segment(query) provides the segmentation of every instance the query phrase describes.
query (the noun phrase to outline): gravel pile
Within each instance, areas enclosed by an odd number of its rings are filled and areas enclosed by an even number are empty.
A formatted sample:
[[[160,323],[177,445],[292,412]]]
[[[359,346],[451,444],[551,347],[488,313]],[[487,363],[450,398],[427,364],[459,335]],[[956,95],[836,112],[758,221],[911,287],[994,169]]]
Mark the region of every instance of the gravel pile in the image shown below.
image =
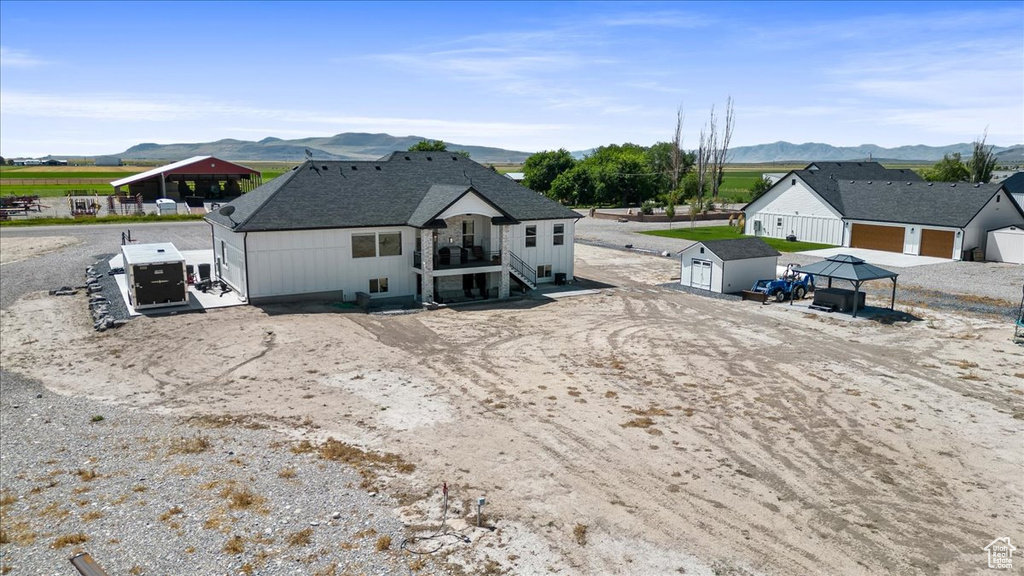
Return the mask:
[[[363,573],[376,575],[406,573],[409,557],[397,550],[405,529],[390,510],[397,504],[360,486],[363,480],[350,466],[319,458],[315,452],[296,453],[288,448],[299,445],[272,430],[182,422],[174,419],[50,393],[37,383],[4,371],[0,399],[0,475],[2,479],[3,546],[0,550],[0,566],[14,574],[73,574],[68,558],[78,551],[87,551],[110,574],[326,574]]]

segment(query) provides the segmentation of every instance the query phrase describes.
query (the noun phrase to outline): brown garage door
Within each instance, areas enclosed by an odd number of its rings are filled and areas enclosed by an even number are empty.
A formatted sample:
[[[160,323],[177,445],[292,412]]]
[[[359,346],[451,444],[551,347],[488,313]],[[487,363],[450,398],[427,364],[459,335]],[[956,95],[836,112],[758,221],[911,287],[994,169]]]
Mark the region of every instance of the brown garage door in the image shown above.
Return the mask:
[[[942,258],[952,258],[952,254],[954,241],[954,233],[951,231],[945,231],[929,229],[922,229],[921,248],[920,255],[925,256],[930,256]]]
[[[905,228],[899,227],[859,224],[853,224],[851,238],[851,247],[903,253]]]

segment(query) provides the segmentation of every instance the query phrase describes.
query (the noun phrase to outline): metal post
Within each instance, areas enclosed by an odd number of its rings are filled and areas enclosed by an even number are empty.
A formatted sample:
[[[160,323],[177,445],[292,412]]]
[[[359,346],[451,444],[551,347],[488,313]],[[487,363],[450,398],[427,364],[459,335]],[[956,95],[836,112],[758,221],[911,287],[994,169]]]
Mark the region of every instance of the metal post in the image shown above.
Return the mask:
[[[890,310],[894,311],[895,291],[896,291],[897,279],[896,277],[893,277],[892,280],[893,281],[892,294],[890,309]]]
[[[854,282],[854,287],[853,310],[853,317],[855,318],[857,317],[857,313],[859,297],[859,290],[860,282]]]

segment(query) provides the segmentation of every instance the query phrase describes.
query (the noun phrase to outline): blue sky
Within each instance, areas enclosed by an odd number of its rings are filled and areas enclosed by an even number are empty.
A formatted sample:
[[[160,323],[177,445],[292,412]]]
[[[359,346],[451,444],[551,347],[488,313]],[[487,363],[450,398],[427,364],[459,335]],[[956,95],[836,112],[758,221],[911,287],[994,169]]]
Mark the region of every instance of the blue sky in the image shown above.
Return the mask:
[[[1024,143],[1024,2],[724,3],[397,3],[4,2],[0,3],[0,152],[4,156],[117,153],[134,144],[320,136],[352,131],[416,135],[460,143],[530,151],[561,148],[577,150],[614,143],[650,144],[671,139],[677,106],[683,105],[685,146],[692,148],[713,104],[722,107],[728,95],[735,100],[734,146],[782,141],[893,146],[913,144],[943,145],[973,140],[988,129],[988,143],[1005,146]]]

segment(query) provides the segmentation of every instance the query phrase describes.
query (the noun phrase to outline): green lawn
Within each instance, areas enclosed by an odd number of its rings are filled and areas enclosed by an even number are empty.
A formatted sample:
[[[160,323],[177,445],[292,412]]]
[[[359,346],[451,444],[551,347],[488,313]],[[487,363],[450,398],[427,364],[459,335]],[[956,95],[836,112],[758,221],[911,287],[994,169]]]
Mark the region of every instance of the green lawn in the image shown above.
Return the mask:
[[[642,232],[645,234],[662,237],[675,238],[698,241],[732,239],[745,237],[738,227],[724,226],[713,226],[711,227],[688,227],[665,230],[657,230]],[[783,239],[760,237],[763,241],[780,252],[797,252],[835,247],[830,245],[805,242],[789,242]]]
[[[114,216],[81,218],[63,217],[50,217],[19,219],[15,218],[7,221],[0,221],[0,227],[46,226],[53,225],[75,225],[108,224],[189,221],[203,220],[203,215],[193,214],[180,214],[160,216],[153,214],[139,216]]]

